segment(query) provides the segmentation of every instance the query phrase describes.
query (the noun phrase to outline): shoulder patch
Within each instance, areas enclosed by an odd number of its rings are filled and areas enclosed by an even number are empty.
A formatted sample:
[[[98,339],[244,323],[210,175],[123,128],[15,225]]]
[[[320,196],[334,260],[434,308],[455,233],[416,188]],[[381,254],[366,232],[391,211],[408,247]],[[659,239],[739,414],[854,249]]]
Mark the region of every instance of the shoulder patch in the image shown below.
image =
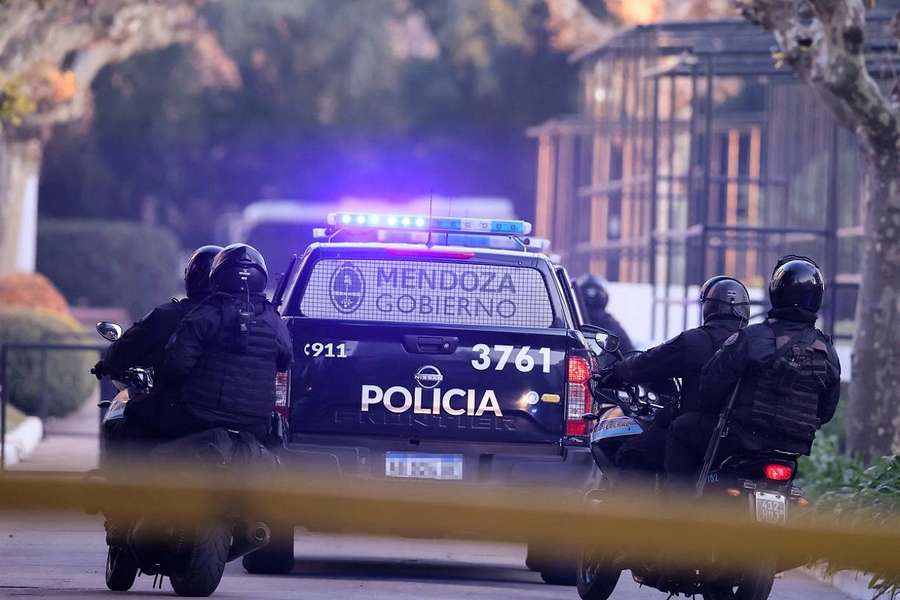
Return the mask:
[[[723,346],[724,348],[733,344],[738,340],[739,334],[740,333],[734,333],[724,341]]]

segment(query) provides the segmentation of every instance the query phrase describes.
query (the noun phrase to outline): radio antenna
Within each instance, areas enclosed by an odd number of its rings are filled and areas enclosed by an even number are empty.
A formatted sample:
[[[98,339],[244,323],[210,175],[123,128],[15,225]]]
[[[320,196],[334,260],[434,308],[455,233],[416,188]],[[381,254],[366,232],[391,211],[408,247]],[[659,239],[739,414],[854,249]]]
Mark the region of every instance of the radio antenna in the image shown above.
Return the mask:
[[[428,231],[428,235],[426,245],[431,248],[432,245],[432,225],[433,209],[433,205],[434,195],[432,190],[429,197],[429,214]]]

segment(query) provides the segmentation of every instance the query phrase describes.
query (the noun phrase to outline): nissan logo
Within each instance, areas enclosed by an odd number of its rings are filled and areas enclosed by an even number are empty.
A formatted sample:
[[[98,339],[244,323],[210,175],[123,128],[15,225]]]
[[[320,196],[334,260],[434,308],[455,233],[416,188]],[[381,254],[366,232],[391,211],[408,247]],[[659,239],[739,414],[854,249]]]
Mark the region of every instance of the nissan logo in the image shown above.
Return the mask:
[[[414,378],[418,385],[423,388],[429,389],[437,387],[443,381],[443,375],[437,367],[431,365],[427,365],[422,367],[415,373]]]

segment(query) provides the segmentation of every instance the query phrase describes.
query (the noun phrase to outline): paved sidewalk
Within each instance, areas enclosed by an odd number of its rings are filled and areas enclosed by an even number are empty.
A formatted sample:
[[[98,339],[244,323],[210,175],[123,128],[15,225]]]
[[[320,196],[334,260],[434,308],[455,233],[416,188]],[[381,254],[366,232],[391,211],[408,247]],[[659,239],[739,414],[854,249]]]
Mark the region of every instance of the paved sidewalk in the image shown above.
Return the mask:
[[[16,465],[11,466],[9,470],[24,471],[63,471],[82,472],[96,468],[99,451],[99,409],[97,405],[97,392],[95,392],[78,411],[64,418],[48,418],[45,424],[45,437],[29,457]]]

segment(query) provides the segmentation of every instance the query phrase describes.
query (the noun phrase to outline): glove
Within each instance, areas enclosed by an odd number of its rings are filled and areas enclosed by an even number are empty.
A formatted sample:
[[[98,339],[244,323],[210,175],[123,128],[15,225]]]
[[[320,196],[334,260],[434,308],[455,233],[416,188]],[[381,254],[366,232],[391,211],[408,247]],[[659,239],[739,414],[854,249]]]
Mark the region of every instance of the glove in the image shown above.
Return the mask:
[[[97,379],[98,381],[102,379],[107,373],[102,360],[99,360],[90,371]]]
[[[611,388],[621,387],[624,383],[622,379],[617,374],[614,367],[609,367],[601,370],[594,377],[595,380],[600,387]]]

